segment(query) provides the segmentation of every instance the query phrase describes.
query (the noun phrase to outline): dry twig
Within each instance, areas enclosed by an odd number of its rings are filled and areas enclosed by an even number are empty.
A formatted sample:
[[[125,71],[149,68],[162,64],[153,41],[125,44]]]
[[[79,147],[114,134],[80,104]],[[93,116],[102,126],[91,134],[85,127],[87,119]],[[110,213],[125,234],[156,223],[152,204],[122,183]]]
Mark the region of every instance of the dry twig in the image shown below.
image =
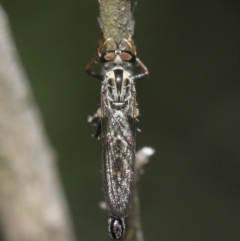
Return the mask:
[[[46,136],[41,118],[33,97],[29,82],[25,74],[18,57],[17,52],[11,37],[6,14],[0,5],[0,166],[0,209],[1,219],[5,240],[12,241],[75,241],[68,210],[61,185],[59,179],[55,154],[52,149]]]

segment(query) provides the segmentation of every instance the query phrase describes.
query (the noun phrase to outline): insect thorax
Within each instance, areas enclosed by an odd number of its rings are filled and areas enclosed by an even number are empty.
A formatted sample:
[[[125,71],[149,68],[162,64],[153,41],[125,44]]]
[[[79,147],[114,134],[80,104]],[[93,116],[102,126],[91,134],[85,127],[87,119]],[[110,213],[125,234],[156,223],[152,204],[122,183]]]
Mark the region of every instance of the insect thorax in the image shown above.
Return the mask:
[[[131,73],[120,66],[117,66],[112,69],[108,71],[106,71],[105,78],[102,84],[102,88],[101,91],[106,97],[110,104],[112,109],[121,109],[126,108],[126,107],[131,99],[134,98],[135,94],[136,94],[134,82],[133,78],[131,77]]]

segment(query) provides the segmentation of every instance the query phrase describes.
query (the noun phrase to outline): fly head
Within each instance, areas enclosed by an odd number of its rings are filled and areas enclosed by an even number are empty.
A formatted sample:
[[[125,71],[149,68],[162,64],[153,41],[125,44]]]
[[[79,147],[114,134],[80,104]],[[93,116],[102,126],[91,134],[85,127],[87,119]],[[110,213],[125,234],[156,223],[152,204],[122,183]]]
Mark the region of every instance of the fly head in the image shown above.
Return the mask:
[[[131,63],[135,63],[136,59],[136,51],[135,47],[130,40],[124,39],[124,37],[121,41],[117,42],[114,38],[109,38],[103,42],[100,46],[98,50],[98,54],[100,58],[100,62],[104,65],[105,69],[110,69],[114,66],[122,66],[130,68],[131,67]]]

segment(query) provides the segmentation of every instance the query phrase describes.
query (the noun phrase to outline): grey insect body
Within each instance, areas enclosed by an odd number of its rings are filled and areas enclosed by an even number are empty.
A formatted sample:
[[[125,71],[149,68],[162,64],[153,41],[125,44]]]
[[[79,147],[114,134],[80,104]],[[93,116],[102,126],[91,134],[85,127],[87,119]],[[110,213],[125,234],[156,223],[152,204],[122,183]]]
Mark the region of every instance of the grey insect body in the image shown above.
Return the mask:
[[[135,96],[136,96],[134,81],[131,77],[130,73],[120,67],[115,67],[114,69],[106,73],[106,79],[103,81],[101,95],[101,135],[102,149],[103,171],[103,178],[105,199],[107,203],[110,215],[113,217],[124,218],[128,216],[130,203],[133,190],[134,182],[135,149],[136,145],[135,138],[135,120],[137,112]]]
[[[110,217],[108,221],[108,228],[110,236],[116,240],[120,240],[125,232],[125,226],[124,219],[129,215],[132,196],[134,191],[135,169],[136,130],[135,125],[139,111],[137,107],[135,83],[137,79],[142,78],[148,74],[148,70],[136,56],[135,49],[128,40],[124,39],[119,43],[116,43],[114,39],[110,38],[103,43],[99,49],[99,57],[104,69],[104,74],[99,74],[90,69],[94,61],[91,61],[85,70],[91,75],[101,81],[101,105],[96,114],[88,119],[89,122],[97,124],[98,126],[95,136],[101,139],[102,149],[102,160],[104,195]],[[137,63],[142,68],[144,72],[136,75],[132,74],[132,65]]]

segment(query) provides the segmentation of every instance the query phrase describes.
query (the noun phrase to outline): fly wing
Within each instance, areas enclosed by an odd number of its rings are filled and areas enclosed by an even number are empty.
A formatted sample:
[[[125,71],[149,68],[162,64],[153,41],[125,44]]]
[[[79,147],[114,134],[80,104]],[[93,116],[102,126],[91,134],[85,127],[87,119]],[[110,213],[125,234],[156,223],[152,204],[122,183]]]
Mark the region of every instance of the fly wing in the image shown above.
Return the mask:
[[[103,114],[101,122],[102,122],[101,137],[102,146],[103,178],[105,199],[111,216],[123,218],[128,216],[134,184],[135,147],[135,123],[134,119],[130,117],[127,110],[116,110],[108,106],[107,100],[102,97],[102,112]]]

